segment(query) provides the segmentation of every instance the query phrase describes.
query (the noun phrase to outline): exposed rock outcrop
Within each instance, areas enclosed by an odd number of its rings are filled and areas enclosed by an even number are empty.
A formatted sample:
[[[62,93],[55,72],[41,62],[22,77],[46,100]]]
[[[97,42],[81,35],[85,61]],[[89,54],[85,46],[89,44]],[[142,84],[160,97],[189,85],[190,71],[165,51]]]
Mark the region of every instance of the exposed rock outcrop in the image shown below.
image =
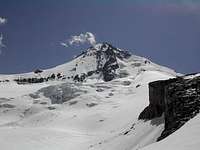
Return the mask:
[[[40,69],[37,69],[33,72],[36,74],[42,73],[44,71]]]
[[[91,56],[92,55],[96,57],[96,70],[93,70],[83,74],[76,74],[74,78],[74,81],[82,82],[83,81],[88,77],[93,75],[94,74],[101,74],[103,78],[104,81],[110,81],[114,79],[117,75],[116,76],[116,71],[119,67],[119,65],[117,61],[117,58],[122,60],[130,57],[132,55],[127,51],[118,49],[109,44],[105,42],[101,44],[100,44],[96,47],[91,47],[86,51],[81,53],[78,57],[82,56],[83,58],[89,56],[87,55]]]
[[[83,90],[81,90],[77,87],[72,84],[67,83],[63,83],[63,84],[55,86],[51,86],[45,87],[39,90],[35,93],[34,92],[34,97],[38,97],[42,94],[43,95],[51,100],[51,104],[61,104],[68,101],[81,95],[81,94],[85,94],[87,92]],[[28,95],[31,96],[33,99],[33,95]]]
[[[149,84],[149,99],[150,103],[148,107],[145,108],[141,114],[140,113],[139,119],[148,120],[152,119],[156,117],[160,117],[164,112],[165,126],[165,128],[158,140],[161,140],[169,135],[174,132],[182,126],[189,120],[195,116],[200,110],[200,76],[189,78],[185,77],[180,77],[173,79],[161,81],[157,81],[150,83]]]
[[[171,83],[172,83],[178,80],[180,78],[173,78],[175,79],[163,80],[156,81],[149,83],[149,106],[147,107],[140,113],[139,118],[139,119],[148,120],[158,117],[161,117],[163,113],[165,110],[165,87]]]

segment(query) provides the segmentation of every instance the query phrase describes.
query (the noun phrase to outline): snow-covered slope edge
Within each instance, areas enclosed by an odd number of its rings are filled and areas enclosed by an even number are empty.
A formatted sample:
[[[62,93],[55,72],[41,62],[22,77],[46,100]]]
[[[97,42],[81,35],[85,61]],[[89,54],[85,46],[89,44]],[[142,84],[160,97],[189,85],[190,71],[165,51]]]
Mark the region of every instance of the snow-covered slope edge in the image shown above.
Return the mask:
[[[9,83],[1,84],[0,103],[0,143],[4,150],[17,150],[21,149],[46,150],[87,150],[91,149],[98,150],[116,150],[138,148],[153,143],[160,135],[164,128],[163,119],[161,118],[158,124],[154,124],[150,121],[148,122],[138,121],[138,117],[140,113],[148,104],[148,83],[160,79],[166,79],[172,77],[157,71],[146,71],[139,74],[136,78],[128,77],[107,82],[75,84],[73,83],[46,83],[26,85],[18,85],[15,83]],[[76,93],[72,95],[66,94],[71,90]],[[60,103],[61,99],[66,100]],[[56,98],[57,102],[54,103]],[[16,144],[11,144],[15,142]]]
[[[181,128],[174,133],[172,134],[168,137],[159,142],[157,142],[141,149],[142,150],[160,150],[158,149],[167,150],[198,150],[200,146],[200,139],[199,141],[200,133],[200,129],[199,131],[200,125],[200,114],[198,114],[198,115],[189,121]]]

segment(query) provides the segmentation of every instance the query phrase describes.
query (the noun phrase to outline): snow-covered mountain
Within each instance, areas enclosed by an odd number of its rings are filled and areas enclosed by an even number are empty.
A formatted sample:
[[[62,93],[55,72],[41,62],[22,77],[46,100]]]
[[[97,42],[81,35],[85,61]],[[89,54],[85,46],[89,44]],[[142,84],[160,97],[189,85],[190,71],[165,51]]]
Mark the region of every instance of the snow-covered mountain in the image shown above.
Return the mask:
[[[28,81],[22,79],[32,78],[39,79],[43,78],[43,80],[35,81],[36,82],[40,82],[57,79],[55,80],[76,81],[82,82],[89,79],[93,79],[107,81],[113,80],[115,78],[120,78],[125,77],[130,75],[135,76],[143,71],[148,70],[160,71],[167,74],[176,75],[174,71],[165,67],[158,65],[145,58],[129,54],[130,52],[116,48],[111,45],[107,43],[101,43],[91,47],[77,56],[71,61],[62,65],[49,69],[45,70],[37,69],[33,72],[23,74],[7,75],[1,75],[0,80],[20,80],[21,83],[32,82],[34,83],[34,80]]]
[[[77,56],[71,61],[53,68],[44,70],[38,69],[30,73],[9,75],[0,75],[0,145],[3,150],[23,150],[27,149],[32,150],[134,150],[142,148],[156,142],[158,138],[164,130],[165,125],[163,116],[158,117],[150,120],[138,120],[139,115],[149,104],[149,91],[148,84],[153,81],[175,78],[178,74],[168,68],[158,65],[143,57],[132,55],[127,51],[114,47],[107,43],[102,43],[91,47]]]

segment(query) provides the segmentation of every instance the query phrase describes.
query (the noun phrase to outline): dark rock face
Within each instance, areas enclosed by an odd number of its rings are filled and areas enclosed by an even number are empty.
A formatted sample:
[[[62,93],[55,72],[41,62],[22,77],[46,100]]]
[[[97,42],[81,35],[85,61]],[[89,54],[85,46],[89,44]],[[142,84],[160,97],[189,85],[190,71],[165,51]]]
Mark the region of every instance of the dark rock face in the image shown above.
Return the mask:
[[[200,77],[196,77],[198,78],[182,80],[178,80],[166,86],[165,101],[166,108],[165,111],[165,129],[161,135],[158,140],[162,140],[163,139],[178,129],[182,126],[188,121],[199,113],[200,109]]]
[[[122,60],[130,57],[132,55],[127,51],[126,51],[118,49],[107,43],[103,43],[100,49],[102,50],[98,51],[96,56],[97,60],[97,71],[102,71],[104,81],[109,81],[113,80],[116,76],[115,72],[119,67],[117,60],[117,58],[122,59]],[[102,56],[106,57],[105,58],[105,62],[102,62]]]
[[[178,80],[178,78],[173,78],[175,79],[163,80],[156,81],[149,83],[149,106],[144,109],[142,113],[140,113],[139,118],[139,119],[148,120],[158,117],[161,117],[163,113],[165,110],[165,101],[164,101],[166,93],[165,91],[165,87],[169,84],[174,82]]]
[[[147,106],[139,116],[139,119],[147,120],[159,117],[164,113],[165,127],[165,129],[161,135],[158,139],[158,141],[161,140],[177,130],[182,126],[189,120],[195,116],[200,110],[200,77],[190,78],[192,79],[186,79],[182,78],[178,78],[161,81],[156,81],[149,84],[149,99],[150,103],[148,107]]]
[[[93,75],[94,74],[100,74],[103,76],[103,80],[107,82],[113,80],[117,75],[116,76],[116,71],[119,67],[117,60],[117,58],[122,59],[122,60],[125,59],[129,58],[131,55],[128,51],[118,49],[107,43],[102,43],[100,47],[99,48],[91,47],[90,48],[90,49],[86,51],[81,53],[78,57],[82,56],[83,58],[89,56],[94,55],[96,58],[97,64],[97,69],[95,70],[90,71],[85,74],[78,74],[74,77],[74,81],[83,82],[85,78],[86,78]],[[92,50],[92,54],[91,52]]]
[[[102,70],[104,81],[110,81],[115,78],[115,70],[119,68],[119,66],[117,62],[116,56],[114,51],[110,46],[105,52],[107,61],[106,62],[103,67]]]
[[[83,73],[79,76],[78,74],[74,76],[76,77],[73,78],[73,80],[79,82],[83,82],[87,76],[85,73]]]
[[[36,74],[44,72],[40,69],[36,69],[34,72]]]
[[[7,80],[0,80],[0,84],[2,82],[9,82],[9,80],[5,79]]]
[[[150,103],[148,107],[147,106],[139,116],[139,119],[142,119],[147,120],[152,119],[157,117],[161,117],[161,116],[164,111],[165,104],[164,103],[164,88],[165,82],[161,81],[157,81],[149,83],[149,99]]]
[[[46,82],[50,80],[53,81],[51,80],[60,79],[64,79],[64,76],[59,73],[56,75],[53,73],[47,77],[38,77],[26,78],[22,78],[14,79],[15,82],[17,82],[17,84],[26,84],[41,83]]]

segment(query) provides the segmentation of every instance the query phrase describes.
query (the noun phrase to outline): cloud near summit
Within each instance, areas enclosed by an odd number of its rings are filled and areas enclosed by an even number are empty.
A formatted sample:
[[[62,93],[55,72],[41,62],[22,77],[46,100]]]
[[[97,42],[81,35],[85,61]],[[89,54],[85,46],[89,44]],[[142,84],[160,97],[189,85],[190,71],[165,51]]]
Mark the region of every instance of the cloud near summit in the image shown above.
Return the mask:
[[[0,34],[0,55],[2,52],[2,48],[6,47],[3,43],[3,34]]]
[[[0,55],[2,53],[2,49],[6,47],[3,42],[3,35],[4,34],[0,33]],[[0,17],[0,26],[6,24],[7,23],[7,19],[3,17]]]
[[[65,47],[71,46],[74,45],[78,45],[87,43],[93,46],[96,44],[96,40],[94,34],[90,32],[85,32],[87,33],[82,33],[79,35],[70,36],[72,37],[64,42],[61,42],[60,44]]]

